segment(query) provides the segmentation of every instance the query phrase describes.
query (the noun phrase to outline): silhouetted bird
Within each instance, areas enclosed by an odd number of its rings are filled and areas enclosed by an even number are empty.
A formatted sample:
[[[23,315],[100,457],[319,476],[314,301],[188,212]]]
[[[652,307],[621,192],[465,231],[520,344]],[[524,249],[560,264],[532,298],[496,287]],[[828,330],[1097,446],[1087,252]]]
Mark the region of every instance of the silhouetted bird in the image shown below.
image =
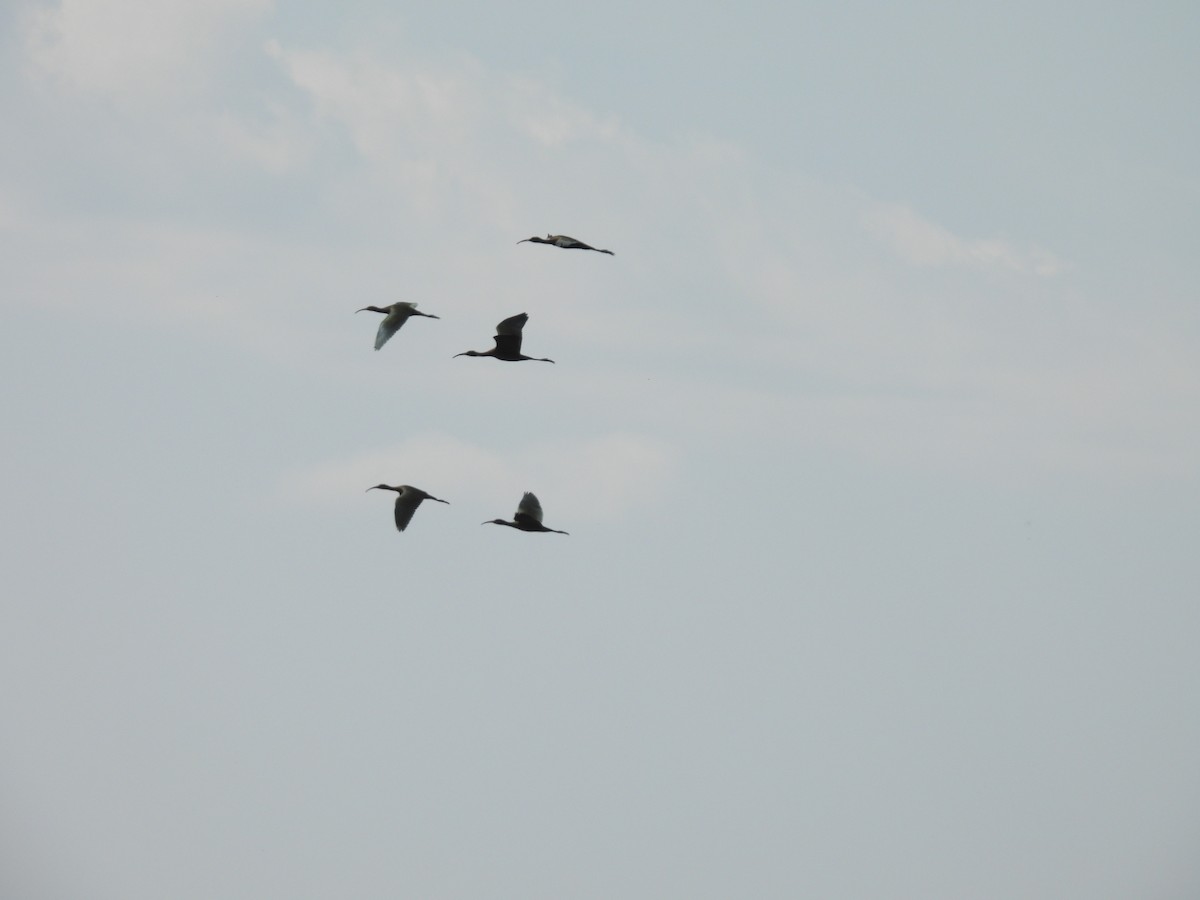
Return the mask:
[[[404,324],[412,316],[420,316],[438,319],[438,316],[421,312],[416,309],[417,303],[399,302],[386,307],[368,306],[355,312],[370,311],[385,314],[385,318],[381,322],[377,332],[374,349],[379,350]]]
[[[522,330],[529,317],[525,312],[503,320],[496,326],[495,345],[491,350],[481,352],[472,350],[457,354],[454,356],[492,357],[507,361],[516,361],[529,360],[555,362],[551,359],[529,357],[521,353],[522,337]]]
[[[542,523],[543,513],[538,499],[533,493],[525,492],[514,515],[514,521],[495,519],[486,521],[480,524],[493,524],[504,525],[524,531],[531,532],[550,532],[564,534],[568,534],[568,532],[547,528]]]
[[[389,486],[385,484],[379,484],[365,490],[381,489],[394,491],[398,493],[395,503],[394,516],[396,526],[399,531],[403,532],[410,521],[419,505],[426,499],[448,504],[448,502],[435,497],[420,489],[409,485]]]
[[[566,249],[579,249],[590,250],[610,255],[616,255],[610,250],[596,248],[565,235],[548,235],[544,239],[536,236],[516,242],[532,242],[552,245]]]

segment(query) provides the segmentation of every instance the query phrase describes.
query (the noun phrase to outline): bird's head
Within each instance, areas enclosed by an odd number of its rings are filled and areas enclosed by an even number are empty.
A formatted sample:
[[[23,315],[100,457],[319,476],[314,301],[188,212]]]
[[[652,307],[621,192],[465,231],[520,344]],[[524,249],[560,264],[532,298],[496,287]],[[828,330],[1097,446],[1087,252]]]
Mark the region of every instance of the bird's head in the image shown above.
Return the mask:
[[[378,484],[380,485],[373,486],[366,489],[366,491],[377,489],[381,489],[394,491],[399,492],[403,489],[399,486],[389,486],[385,484]]]
[[[455,355],[451,358],[456,358],[459,356],[469,356],[476,357],[481,355],[480,351],[469,350]]]
[[[357,312],[366,311],[371,311],[379,313],[387,314],[389,310],[381,308],[374,306],[369,306],[355,311]]]
[[[496,518],[498,519],[488,520],[483,522],[480,524],[494,524],[505,525],[510,524],[502,519]]]

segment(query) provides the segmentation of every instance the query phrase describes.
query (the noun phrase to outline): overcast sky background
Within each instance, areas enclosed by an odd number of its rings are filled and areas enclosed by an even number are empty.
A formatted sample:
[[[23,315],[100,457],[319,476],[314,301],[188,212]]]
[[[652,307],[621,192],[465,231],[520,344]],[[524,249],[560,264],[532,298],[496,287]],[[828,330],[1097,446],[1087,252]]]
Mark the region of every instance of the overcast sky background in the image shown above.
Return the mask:
[[[4,562],[0,630],[0,895],[25,900],[260,900],[264,898],[913,898],[1194,898],[1200,895],[1200,253],[1199,11],[1193,3],[775,3],[442,4],[16,0],[0,6],[0,240]],[[525,351],[557,365],[450,357],[489,346],[496,321],[526,311]],[[411,320],[379,354],[371,350],[378,317],[353,310],[405,299],[442,318]],[[398,535],[379,482],[414,484],[438,496]],[[479,525],[512,513],[523,490],[537,492],[554,536]],[[515,242],[550,231],[615,250],[613,257]]]

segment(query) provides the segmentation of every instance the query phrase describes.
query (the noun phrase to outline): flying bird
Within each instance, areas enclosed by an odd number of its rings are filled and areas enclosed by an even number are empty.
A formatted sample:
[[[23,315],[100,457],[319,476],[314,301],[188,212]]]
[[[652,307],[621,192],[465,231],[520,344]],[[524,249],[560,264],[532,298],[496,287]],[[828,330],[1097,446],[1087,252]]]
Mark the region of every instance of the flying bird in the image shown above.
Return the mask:
[[[492,357],[506,361],[517,361],[528,360],[554,362],[554,360],[545,358],[535,358],[521,354],[522,330],[528,319],[526,312],[504,319],[496,326],[495,345],[492,349],[485,351],[465,351],[454,356]]]
[[[368,306],[355,312],[370,311],[384,314],[385,318],[381,322],[377,331],[374,349],[378,351],[405,323],[412,316],[420,316],[438,319],[439,316],[418,311],[416,303],[406,302],[398,302],[386,307]]]
[[[499,518],[486,521],[480,524],[493,524],[504,525],[528,532],[550,532],[564,534],[569,534],[567,532],[545,527],[542,523],[543,513],[538,499],[533,493],[525,492],[514,515],[514,521],[507,521]]]
[[[420,504],[426,499],[448,504],[448,502],[435,497],[420,489],[409,485],[389,486],[385,484],[379,484],[365,490],[381,489],[394,491],[398,493],[395,503],[394,516],[396,528],[403,533]]]
[[[610,250],[596,248],[565,235],[552,235],[548,234],[544,239],[536,236],[516,242],[532,242],[552,245],[566,249],[579,249],[590,250],[610,255],[616,255]]]

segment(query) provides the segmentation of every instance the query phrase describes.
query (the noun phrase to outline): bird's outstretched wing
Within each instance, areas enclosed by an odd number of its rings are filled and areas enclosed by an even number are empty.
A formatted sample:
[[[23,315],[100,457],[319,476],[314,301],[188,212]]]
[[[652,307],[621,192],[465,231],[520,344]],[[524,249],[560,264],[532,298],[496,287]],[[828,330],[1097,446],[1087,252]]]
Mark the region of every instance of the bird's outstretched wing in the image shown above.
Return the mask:
[[[410,486],[404,485],[402,491],[398,493],[395,505],[394,516],[397,529],[403,532],[413,517],[418,507],[424,498],[422,494],[418,493]]]
[[[529,519],[538,524],[542,524],[543,512],[540,503],[535,495],[530,492],[525,492],[519,504],[514,520],[520,522],[523,517]]]
[[[496,331],[498,335],[515,335],[520,336],[523,328],[528,319],[528,313],[522,313],[507,318],[496,325]]]
[[[401,301],[386,307],[387,312],[378,329],[376,338],[375,349],[379,350],[404,324],[416,311],[417,304],[413,302]]]
[[[377,331],[374,349],[379,350],[401,327],[408,318],[404,316],[398,316],[394,314],[388,314],[381,322]]]
[[[522,329],[528,318],[526,312],[505,319],[496,326],[496,334],[494,338],[497,354],[503,356],[515,356],[521,354],[522,338]]]

